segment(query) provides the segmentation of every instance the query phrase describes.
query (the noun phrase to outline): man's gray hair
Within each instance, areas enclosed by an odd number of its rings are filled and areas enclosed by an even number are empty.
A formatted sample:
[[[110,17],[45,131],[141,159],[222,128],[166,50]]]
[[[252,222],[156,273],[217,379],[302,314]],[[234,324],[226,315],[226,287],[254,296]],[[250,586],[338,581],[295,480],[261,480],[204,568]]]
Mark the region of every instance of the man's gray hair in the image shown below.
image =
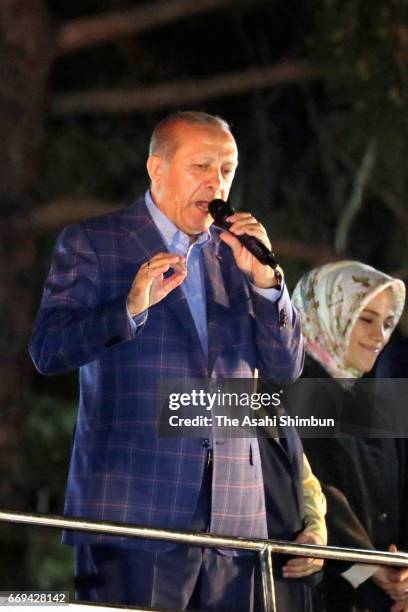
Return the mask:
[[[168,159],[171,158],[178,146],[178,142],[173,129],[176,124],[181,123],[213,127],[227,131],[231,133],[230,125],[223,118],[200,111],[178,111],[169,115],[160,121],[155,127],[151,137],[149,148],[149,155],[160,155]]]

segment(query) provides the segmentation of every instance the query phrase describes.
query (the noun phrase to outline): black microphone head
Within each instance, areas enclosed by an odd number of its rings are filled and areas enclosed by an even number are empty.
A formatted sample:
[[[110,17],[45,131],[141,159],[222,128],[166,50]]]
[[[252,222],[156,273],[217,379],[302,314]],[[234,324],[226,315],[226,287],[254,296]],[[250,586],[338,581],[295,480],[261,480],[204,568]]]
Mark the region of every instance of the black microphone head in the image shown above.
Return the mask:
[[[220,199],[215,199],[210,202],[208,207],[208,211],[213,218],[216,224],[222,228],[225,224],[225,220],[228,216],[233,215],[235,211],[231,204]]]

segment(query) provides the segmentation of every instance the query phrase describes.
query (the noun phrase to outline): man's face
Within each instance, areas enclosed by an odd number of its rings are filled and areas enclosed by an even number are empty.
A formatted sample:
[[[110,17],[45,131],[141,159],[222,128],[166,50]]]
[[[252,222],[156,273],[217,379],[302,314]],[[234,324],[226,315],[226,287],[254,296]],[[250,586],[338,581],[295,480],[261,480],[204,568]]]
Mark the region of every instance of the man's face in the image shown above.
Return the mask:
[[[157,154],[149,157],[147,166],[152,183],[152,196],[159,209],[182,231],[191,237],[208,230],[213,220],[208,211],[208,205],[215,198],[227,200],[238,162],[238,154],[235,140],[229,132],[217,127],[190,124],[179,122],[171,129],[178,145],[169,160]]]

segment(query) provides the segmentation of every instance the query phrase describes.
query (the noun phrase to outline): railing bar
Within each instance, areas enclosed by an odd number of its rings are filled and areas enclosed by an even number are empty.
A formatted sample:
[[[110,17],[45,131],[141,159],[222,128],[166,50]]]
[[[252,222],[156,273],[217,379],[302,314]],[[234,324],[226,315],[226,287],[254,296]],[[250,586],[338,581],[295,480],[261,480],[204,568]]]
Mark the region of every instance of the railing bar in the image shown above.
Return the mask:
[[[267,546],[259,553],[259,557],[261,569],[262,595],[263,612],[277,612],[275,596],[275,592],[273,574],[273,567],[271,546]]]
[[[54,516],[0,511],[0,522],[9,522],[70,530],[101,533],[109,535],[147,539],[183,542],[188,544],[212,548],[237,548],[245,550],[260,551],[268,541],[216,536],[207,533],[199,534],[191,532],[181,532],[174,530],[167,530],[99,521],[92,521]]]
[[[210,548],[233,548],[260,552],[268,545],[273,553],[289,554],[300,556],[349,561],[353,562],[378,565],[377,564],[401,567],[408,567],[408,554],[383,552],[305,544],[295,544],[282,541],[239,538],[219,536],[206,533],[202,534],[159,529],[99,521],[90,521],[73,518],[6,511],[0,511],[0,522],[10,522],[22,524],[89,532],[96,532],[111,535],[158,540],[173,541]]]

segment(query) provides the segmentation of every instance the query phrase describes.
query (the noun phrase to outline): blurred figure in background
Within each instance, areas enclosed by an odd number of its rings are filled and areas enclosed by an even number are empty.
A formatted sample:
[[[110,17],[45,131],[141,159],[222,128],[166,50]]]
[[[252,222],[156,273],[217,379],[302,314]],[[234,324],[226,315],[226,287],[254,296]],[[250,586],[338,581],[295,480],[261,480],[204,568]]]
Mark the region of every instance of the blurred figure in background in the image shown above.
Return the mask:
[[[372,369],[380,352],[387,343],[403,311],[405,296],[405,288],[403,282],[380,272],[369,266],[355,261],[341,261],[316,268],[302,277],[294,290],[293,301],[301,316],[307,354],[303,378],[335,378],[350,415],[358,417],[361,410],[367,415],[367,398],[358,391],[356,380]],[[326,518],[328,527],[328,544],[337,546],[396,550],[407,545],[400,526],[403,520],[402,487],[404,480],[394,439],[365,439],[351,436],[320,439],[303,439],[304,447],[313,471],[322,483],[328,506]],[[404,570],[355,566],[345,568],[339,564],[327,564],[324,581],[318,591],[318,609],[330,612],[400,612],[408,610],[402,601],[408,585]],[[321,390],[319,406],[311,405],[309,412],[314,415],[317,408],[333,413],[337,408],[329,403],[335,399]]]

